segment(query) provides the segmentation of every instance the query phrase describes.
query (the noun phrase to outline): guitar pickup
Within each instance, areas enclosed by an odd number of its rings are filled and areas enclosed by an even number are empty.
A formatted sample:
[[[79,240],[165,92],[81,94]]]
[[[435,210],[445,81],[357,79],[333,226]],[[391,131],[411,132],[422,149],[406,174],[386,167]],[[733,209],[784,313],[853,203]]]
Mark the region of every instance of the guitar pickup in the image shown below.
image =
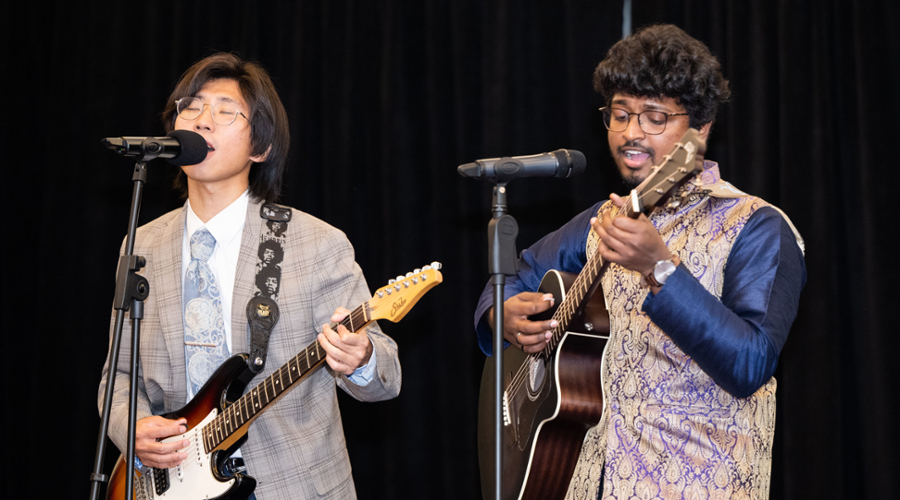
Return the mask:
[[[157,496],[164,494],[169,488],[169,483],[168,470],[164,469],[154,468],[153,472],[154,480],[153,480],[155,491]]]

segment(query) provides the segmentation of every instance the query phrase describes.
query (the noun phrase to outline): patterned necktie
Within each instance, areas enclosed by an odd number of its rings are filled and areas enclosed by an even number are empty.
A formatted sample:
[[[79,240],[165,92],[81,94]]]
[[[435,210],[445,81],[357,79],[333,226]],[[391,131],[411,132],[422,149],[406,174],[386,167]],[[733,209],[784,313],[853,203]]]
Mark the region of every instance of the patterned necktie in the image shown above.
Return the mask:
[[[217,368],[226,360],[229,355],[225,338],[224,321],[219,286],[214,274],[206,262],[212,253],[216,243],[215,239],[206,228],[200,228],[190,238],[191,261],[187,268],[183,285],[184,327],[186,366],[188,379],[194,395],[198,394],[199,390]]]

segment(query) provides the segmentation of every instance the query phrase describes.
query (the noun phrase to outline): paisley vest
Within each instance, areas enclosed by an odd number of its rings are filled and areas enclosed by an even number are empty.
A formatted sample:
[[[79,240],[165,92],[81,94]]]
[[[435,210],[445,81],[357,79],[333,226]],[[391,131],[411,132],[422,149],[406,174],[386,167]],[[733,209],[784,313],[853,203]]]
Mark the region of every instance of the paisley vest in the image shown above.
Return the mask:
[[[675,499],[768,499],[775,418],[776,379],[772,378],[750,397],[737,399],[715,384],[705,372],[650,320],[640,308],[650,290],[643,285],[640,274],[613,264],[601,278],[611,322],[610,342],[604,354],[602,374],[606,407],[601,421],[587,434],[566,499],[597,499],[602,483],[602,499],[660,498]],[[649,218],[671,250],[678,254],[683,264],[710,293],[721,298],[724,270],[733,243],[752,214],[767,203],[739,192],[730,198],[722,192],[733,188],[719,180],[717,165],[707,161],[700,183],[717,186],[712,195],[695,196],[678,209],[656,209]],[[588,239],[588,253],[596,250],[596,234]]]

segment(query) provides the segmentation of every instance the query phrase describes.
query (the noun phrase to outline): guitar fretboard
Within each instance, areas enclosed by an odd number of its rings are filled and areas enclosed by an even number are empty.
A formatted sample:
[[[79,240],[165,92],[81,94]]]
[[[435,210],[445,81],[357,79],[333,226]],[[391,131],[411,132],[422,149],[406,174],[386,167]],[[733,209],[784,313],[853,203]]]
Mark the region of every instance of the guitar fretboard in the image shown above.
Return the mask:
[[[317,339],[298,354],[227,408],[203,429],[203,440],[206,453],[210,452],[225,441],[237,430],[251,421],[313,370],[324,362],[326,354]],[[357,332],[372,320],[368,301],[367,302],[353,310],[341,323],[332,323],[331,328],[336,329],[339,324],[344,325],[350,332]]]
[[[570,323],[579,306],[584,303],[584,300],[604,267],[605,263],[598,250],[595,250],[567,292],[565,299],[552,317],[559,323],[554,329],[550,341],[538,355],[547,358],[551,356],[567,330]],[[630,195],[624,199],[624,203],[621,208],[612,206],[608,216],[613,217],[623,215],[634,218],[640,214],[640,210],[635,208]],[[632,193],[641,193],[651,181],[652,176],[648,176]]]

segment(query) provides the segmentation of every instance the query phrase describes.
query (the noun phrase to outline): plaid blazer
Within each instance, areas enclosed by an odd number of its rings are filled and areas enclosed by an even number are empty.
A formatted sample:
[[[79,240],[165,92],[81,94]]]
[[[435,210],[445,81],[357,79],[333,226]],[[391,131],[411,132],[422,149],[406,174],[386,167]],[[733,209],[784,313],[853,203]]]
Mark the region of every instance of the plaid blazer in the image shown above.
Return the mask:
[[[367,329],[377,360],[376,374],[367,386],[358,386],[326,366],[315,371],[260,416],[249,428],[248,438],[241,449],[249,474],[257,479],[256,495],[259,500],[284,500],[304,498],[356,498],[335,389],[340,387],[359,401],[377,401],[397,397],[402,382],[396,344],[373,322]],[[279,298],[280,319],[270,337],[266,368],[249,383],[250,389],[311,343],[338,306],[352,309],[372,297],[355,258],[353,249],[343,232],[309,215],[295,209],[287,232]],[[182,302],[182,244],[186,209],[182,206],[137,230],[134,254],[146,257],[147,265],[141,272],[150,282],[150,295],[146,301],[141,333],[138,419],[174,411],[187,404]],[[248,352],[249,338],[245,308],[255,289],[256,261],[262,222],[259,212],[260,203],[249,202],[233,293],[232,322],[232,353]],[[109,436],[120,450],[126,450],[130,361],[130,328],[127,323],[118,362]],[[98,394],[98,407],[102,404],[110,364],[107,358]]]

